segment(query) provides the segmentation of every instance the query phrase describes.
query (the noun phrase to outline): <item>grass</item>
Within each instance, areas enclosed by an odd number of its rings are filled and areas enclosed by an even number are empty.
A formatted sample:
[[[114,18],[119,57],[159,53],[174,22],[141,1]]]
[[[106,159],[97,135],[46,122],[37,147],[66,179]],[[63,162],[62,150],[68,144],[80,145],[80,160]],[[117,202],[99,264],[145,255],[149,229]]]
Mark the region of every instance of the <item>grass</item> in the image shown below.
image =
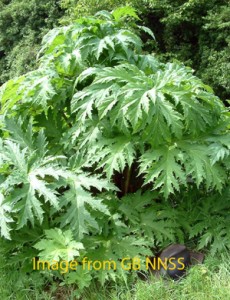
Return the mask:
[[[223,262],[218,266],[220,262],[216,261],[217,264],[215,270],[207,263],[204,265],[198,265],[191,268],[187,277],[177,282],[153,279],[151,283],[147,283],[139,282],[135,288],[135,296],[133,299],[143,300],[150,299],[167,299],[172,300],[176,299],[185,300],[189,299],[191,300],[226,299],[230,299],[230,270],[229,265],[227,261]]]
[[[230,299],[230,257],[227,253],[220,256],[213,258],[211,256],[207,257],[203,265],[197,265],[189,269],[188,275],[184,278],[178,281],[167,280],[160,278],[153,277],[147,281],[138,280],[133,287],[128,288],[124,285],[114,285],[112,288],[107,286],[99,287],[95,283],[86,291],[82,297],[83,300],[103,300],[107,299],[114,300],[152,300],[156,299],[167,300],[172,300],[176,299],[185,300],[206,300],[215,299],[222,300]],[[4,266],[4,262],[0,256],[0,267],[1,271],[0,284],[0,291],[1,299],[34,300],[49,300],[54,299],[67,300],[75,299],[73,286],[61,287],[56,283],[50,284],[49,280],[38,272],[27,275],[15,269],[7,270]]]

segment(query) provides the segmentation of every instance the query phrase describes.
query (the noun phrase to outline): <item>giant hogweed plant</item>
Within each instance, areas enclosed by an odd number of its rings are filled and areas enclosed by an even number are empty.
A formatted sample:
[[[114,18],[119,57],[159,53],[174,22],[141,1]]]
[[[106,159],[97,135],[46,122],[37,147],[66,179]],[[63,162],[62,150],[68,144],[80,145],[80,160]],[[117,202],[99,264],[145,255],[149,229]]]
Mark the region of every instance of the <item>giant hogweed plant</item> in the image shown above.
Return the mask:
[[[93,17],[80,19],[68,26],[53,29],[44,38],[38,57],[40,64],[38,69],[7,82],[0,88],[1,113],[0,166],[1,170],[0,187],[0,224],[1,236],[6,239],[15,261],[31,264],[31,257],[36,256],[49,260],[70,259],[87,257],[92,260],[118,259],[137,256],[143,258],[151,254],[150,248],[161,247],[175,241],[183,242],[196,237],[200,248],[212,245],[213,253],[227,248],[230,242],[228,216],[230,197],[228,188],[230,143],[229,124],[229,113],[219,98],[214,95],[212,89],[192,74],[192,70],[179,63],[162,64],[151,54],[143,52],[139,33],[142,29],[154,39],[153,33],[147,28],[135,25],[132,19],[139,19],[133,9],[125,6],[110,13],[103,11]],[[65,283],[76,283],[80,291],[95,278],[103,282],[108,279],[126,278],[127,274],[123,269],[116,272],[79,269],[64,275]]]

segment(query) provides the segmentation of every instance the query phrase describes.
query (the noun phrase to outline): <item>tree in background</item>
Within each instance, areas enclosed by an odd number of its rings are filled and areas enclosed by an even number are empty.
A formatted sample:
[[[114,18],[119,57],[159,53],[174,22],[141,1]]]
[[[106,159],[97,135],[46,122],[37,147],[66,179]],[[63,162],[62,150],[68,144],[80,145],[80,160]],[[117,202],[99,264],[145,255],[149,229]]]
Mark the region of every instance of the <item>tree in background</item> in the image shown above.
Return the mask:
[[[0,84],[4,83],[8,79],[22,74],[35,68],[36,62],[35,58],[39,45],[44,34],[53,27],[58,25],[58,19],[63,15],[64,11],[59,5],[59,1],[53,0],[45,1],[47,0],[33,0],[29,1],[21,0],[0,0]]]
[[[83,16],[92,15],[96,13],[101,10],[111,10],[117,7],[124,5],[128,1],[120,0],[61,0],[61,6],[66,12],[63,18],[62,19],[62,23],[69,23],[70,21]],[[132,5],[135,1],[130,1]]]

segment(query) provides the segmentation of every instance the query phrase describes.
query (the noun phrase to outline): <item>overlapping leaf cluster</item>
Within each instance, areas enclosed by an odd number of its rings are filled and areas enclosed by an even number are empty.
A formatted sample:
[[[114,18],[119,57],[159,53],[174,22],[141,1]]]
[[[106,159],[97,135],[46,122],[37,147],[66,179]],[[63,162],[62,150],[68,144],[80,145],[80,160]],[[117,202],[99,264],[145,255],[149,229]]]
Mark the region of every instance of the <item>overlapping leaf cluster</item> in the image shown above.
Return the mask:
[[[173,207],[167,206],[165,217],[162,206],[182,193],[188,193],[192,187],[204,194],[216,191],[221,192],[229,178],[230,137],[229,132],[229,114],[220,100],[213,93],[211,88],[205,85],[187,68],[176,63],[161,64],[155,57],[142,51],[142,43],[137,33],[143,30],[154,37],[149,29],[134,25],[131,29],[127,25],[126,18],[137,18],[135,10],[125,7],[110,13],[101,11],[96,17],[81,19],[71,25],[50,31],[44,38],[42,48],[39,55],[40,65],[38,69],[23,76],[9,81],[0,90],[1,110],[1,132],[0,155],[1,180],[0,185],[0,220],[1,235],[7,238],[18,239],[33,246],[40,239],[36,247],[44,258],[44,253],[55,253],[56,260],[65,257],[71,247],[72,255],[100,260],[111,259],[117,260],[124,256],[151,255],[150,246],[162,245],[185,238],[185,223],[178,224],[179,218],[170,213]],[[98,272],[93,275],[103,282],[109,278],[114,279],[114,272]],[[31,229],[34,235],[30,242],[25,237]],[[46,239],[42,239],[41,229],[45,231]],[[72,277],[80,279],[77,273],[68,279],[73,281]],[[125,277],[121,269],[116,275]],[[66,240],[60,228],[66,230]],[[55,232],[60,239],[60,244],[55,237]],[[202,224],[202,220],[198,220],[197,225]],[[34,255],[33,251],[27,256]]]

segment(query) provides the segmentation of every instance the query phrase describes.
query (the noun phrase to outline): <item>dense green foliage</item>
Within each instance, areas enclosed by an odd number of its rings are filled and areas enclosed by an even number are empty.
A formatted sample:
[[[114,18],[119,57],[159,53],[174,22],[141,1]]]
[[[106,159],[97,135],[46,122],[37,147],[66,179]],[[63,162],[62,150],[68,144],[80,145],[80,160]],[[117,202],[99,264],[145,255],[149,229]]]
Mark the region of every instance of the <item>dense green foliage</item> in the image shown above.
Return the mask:
[[[209,1],[205,0],[180,0],[172,1],[168,0],[158,1],[149,0],[149,4],[150,8],[145,9],[147,25],[153,29],[156,34],[160,52],[164,53],[167,59],[176,58],[186,63],[196,70],[196,74],[207,83],[211,85],[222,98],[230,98],[230,85],[229,81],[230,63],[230,9],[228,0],[213,0]]]
[[[148,50],[156,52],[165,61],[175,58],[196,70],[196,75],[206,83],[212,86],[217,94],[223,99],[230,98],[229,74],[230,70],[230,42],[229,38],[230,28],[230,9],[227,0],[182,0],[173,1],[169,0],[158,1],[152,0],[131,0],[127,1],[119,0],[103,0],[99,1],[87,0],[38,1],[34,0],[29,2],[15,0],[7,1],[1,0],[0,5],[0,40],[1,44],[0,53],[0,84],[16,75],[20,75],[36,67],[35,57],[43,34],[59,22],[66,24],[82,16],[93,14],[102,9],[110,10],[126,3],[133,5],[137,10],[143,22],[152,29],[156,36],[157,44],[147,40],[148,36],[144,36]]]
[[[31,258],[37,256],[51,260],[71,259],[87,257],[92,260],[104,260],[138,256],[143,260],[152,253],[150,248],[157,250],[171,242],[191,242],[196,237],[199,248],[210,247],[213,254],[228,249],[230,243],[228,210],[230,205],[229,178],[230,136],[229,132],[230,120],[229,113],[219,98],[213,94],[213,90],[193,74],[192,70],[178,63],[160,63],[155,56],[143,52],[143,44],[138,34],[141,30],[153,38],[151,30],[134,24],[131,20],[139,18],[131,7],[116,9],[112,14],[106,11],[98,13],[96,17],[83,18],[67,26],[53,29],[44,38],[40,52],[38,69],[6,82],[0,89],[1,116],[0,165],[1,171],[0,192],[0,220],[1,236],[9,240],[2,247],[15,258],[10,263],[21,261],[27,271],[31,269]],[[67,284],[78,285],[77,296],[95,279],[102,283],[108,280],[127,280],[128,273],[118,267],[117,272],[88,270],[79,267],[76,272],[70,272],[64,275],[54,271],[54,275]]]
[[[61,4],[62,8],[66,10],[64,17],[62,18],[62,22],[68,22],[77,18],[89,15],[93,15],[99,11],[104,10],[111,10],[120,6],[124,5],[125,0],[102,0],[98,1],[92,0],[61,0]]]
[[[36,55],[43,36],[47,31],[58,24],[58,19],[62,16],[64,12],[61,8],[58,1],[52,0],[47,1],[45,0],[33,0],[29,1],[15,0],[0,0],[0,85],[9,79],[15,76],[20,75],[35,68],[36,64]]]
[[[126,2],[133,5],[138,11],[141,18],[145,25],[151,28],[156,36],[157,46],[156,43],[148,45],[148,50],[156,52],[163,60],[167,61],[174,58],[181,61],[195,69],[196,73],[203,81],[212,86],[217,94],[223,99],[230,98],[230,85],[229,81],[230,65],[230,9],[228,0],[174,0],[164,0],[160,1],[152,0],[131,0]],[[62,0],[63,6],[69,11],[65,16],[65,20],[72,19],[80,15],[93,14],[101,9],[111,9],[116,7],[126,1],[112,0],[108,1]],[[148,37],[145,37],[146,42]]]

